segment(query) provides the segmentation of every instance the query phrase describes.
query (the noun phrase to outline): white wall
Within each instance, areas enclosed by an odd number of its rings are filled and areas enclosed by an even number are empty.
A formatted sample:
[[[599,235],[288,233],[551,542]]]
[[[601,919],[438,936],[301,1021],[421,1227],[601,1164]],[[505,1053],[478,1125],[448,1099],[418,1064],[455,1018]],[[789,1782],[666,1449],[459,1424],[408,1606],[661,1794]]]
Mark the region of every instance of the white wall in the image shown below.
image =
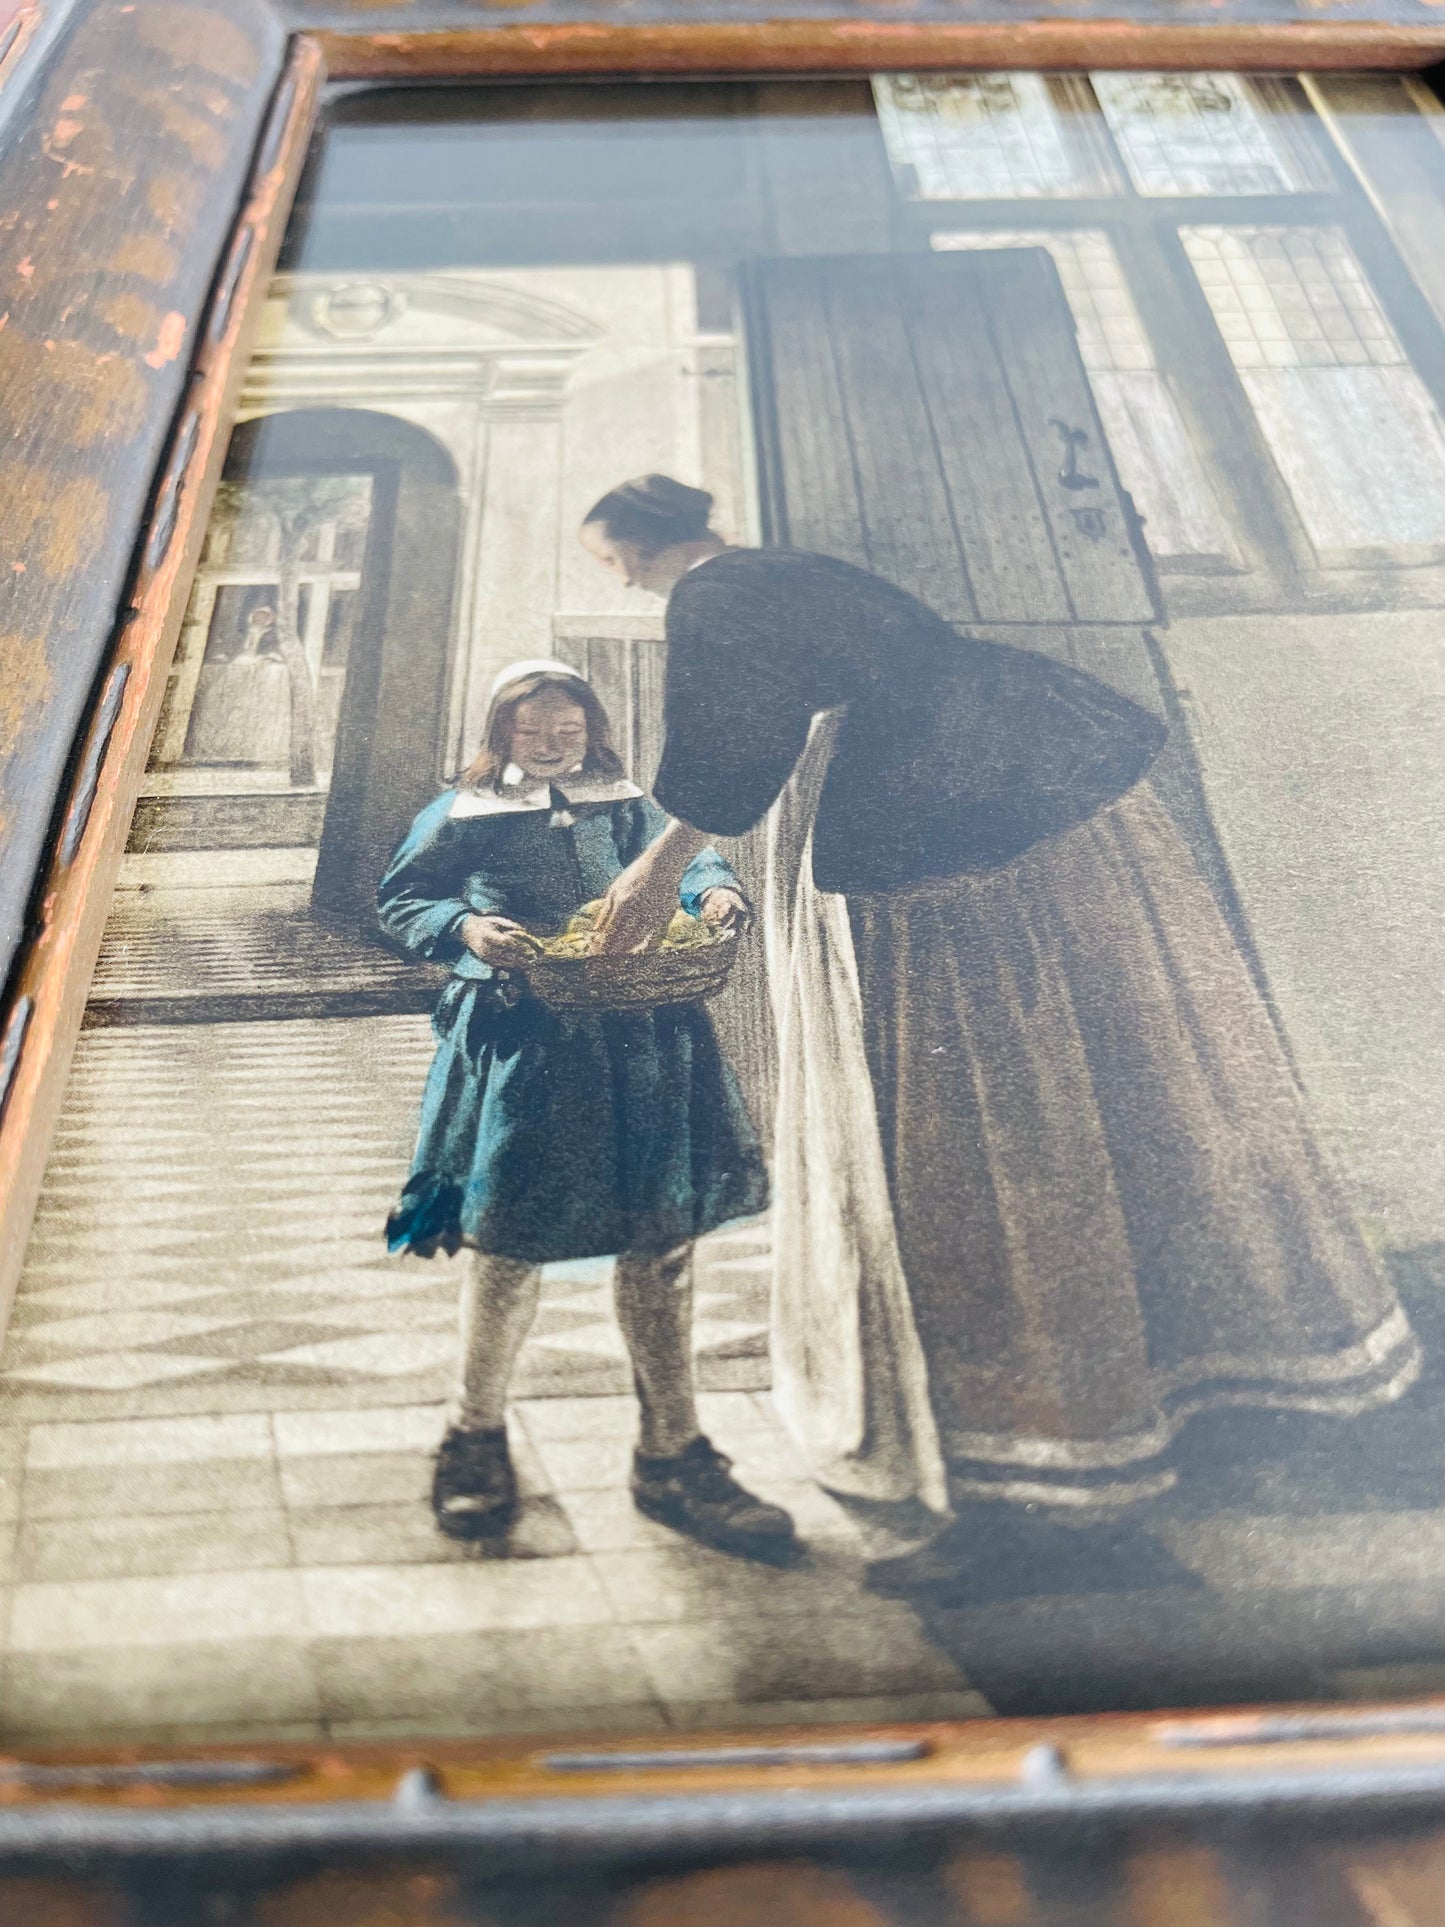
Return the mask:
[[[1445,712],[1445,620],[1433,613],[1184,620],[1160,637],[1186,698],[1211,804],[1240,895],[1307,1089],[1313,1120],[1368,1227],[1389,1247],[1409,1247],[1445,1237]]]
[[[297,406],[365,407],[395,415],[428,430],[446,447],[457,467],[464,511],[448,758],[456,761],[477,739],[495,670],[516,657],[550,653],[558,624],[574,633],[661,628],[656,600],[625,589],[587,557],[576,540],[577,525],[594,500],[620,479],[656,468],[704,482],[702,368],[711,351],[697,341],[693,272],[687,267],[646,266],[372,277],[297,276],[280,282],[272,299],[241,412],[247,417]]]

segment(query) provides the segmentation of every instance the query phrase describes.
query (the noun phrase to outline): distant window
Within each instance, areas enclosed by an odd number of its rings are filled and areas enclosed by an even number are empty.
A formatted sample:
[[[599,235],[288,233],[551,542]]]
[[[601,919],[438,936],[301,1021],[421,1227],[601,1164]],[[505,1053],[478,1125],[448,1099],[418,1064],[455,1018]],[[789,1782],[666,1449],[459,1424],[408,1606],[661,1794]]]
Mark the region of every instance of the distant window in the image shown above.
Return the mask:
[[[1424,384],[1412,367],[1343,233],[1334,227],[1201,226],[1181,228],[1181,239],[1280,472],[1323,566],[1445,561],[1445,426]]]
[[[221,483],[190,602],[153,755],[153,768],[168,773],[175,793],[325,788],[329,778],[372,506],[371,477],[354,474],[261,479],[249,484]],[[293,731],[309,715],[309,740],[294,741]],[[293,703],[297,678],[306,679],[300,708]]]
[[[890,161],[903,193],[914,200],[965,200],[1062,197],[1112,191],[1110,176],[1087,139],[1087,121],[1097,118],[1091,99],[1082,101],[1083,113],[1075,113],[1070,96],[1087,91],[1082,82],[1054,81],[1030,73],[999,73],[968,76],[895,75],[875,77],[873,84],[879,121]]]
[[[934,234],[935,249],[1042,247],[1053,256],[1077,327],[1079,348],[1120,475],[1144,520],[1146,540],[1157,561],[1173,570],[1226,569],[1239,563],[1237,545],[1207,476],[1168,378],[1160,371],[1110,238],[1103,230],[1076,229],[1067,231],[971,231]]]
[[[1325,184],[1278,85],[1256,84],[1232,74],[1099,73],[1091,76],[1093,89],[1136,191],[1145,196],[1212,196],[1288,193]]]

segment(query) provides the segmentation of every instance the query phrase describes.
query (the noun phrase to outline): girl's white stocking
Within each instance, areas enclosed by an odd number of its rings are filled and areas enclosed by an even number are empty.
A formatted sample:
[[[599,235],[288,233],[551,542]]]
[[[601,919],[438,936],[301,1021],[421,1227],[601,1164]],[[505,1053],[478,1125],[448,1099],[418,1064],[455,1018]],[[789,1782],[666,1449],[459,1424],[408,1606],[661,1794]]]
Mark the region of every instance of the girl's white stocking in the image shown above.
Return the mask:
[[[536,1317],[540,1296],[541,1266],[497,1254],[475,1252],[462,1288],[460,1304],[461,1359],[455,1423],[467,1430],[495,1429],[504,1426],[507,1393],[516,1360]]]
[[[625,1252],[617,1258],[615,1281],[616,1315],[631,1357],[641,1411],[640,1450],[650,1456],[672,1456],[682,1451],[698,1434],[692,1355],[693,1292],[692,1283],[692,1245],[689,1241],[665,1253]]]

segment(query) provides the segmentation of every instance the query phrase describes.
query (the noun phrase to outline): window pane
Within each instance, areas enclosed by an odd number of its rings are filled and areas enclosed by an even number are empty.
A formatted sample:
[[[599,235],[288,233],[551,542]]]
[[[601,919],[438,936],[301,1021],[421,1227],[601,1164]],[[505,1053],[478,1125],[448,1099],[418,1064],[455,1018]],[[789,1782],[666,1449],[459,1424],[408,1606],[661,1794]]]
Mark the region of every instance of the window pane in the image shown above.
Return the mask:
[[[324,788],[332,763],[339,709],[372,508],[372,478],[355,474],[282,477],[220,486],[207,550],[197,575],[153,755],[153,766],[178,772],[179,787],[221,794],[229,787],[248,791],[262,774],[271,788]],[[286,583],[294,583],[294,605],[287,608]]]
[[[1343,233],[1335,228],[1246,227],[1188,227],[1180,236],[1238,367],[1402,365],[1407,360]]]
[[[894,172],[908,197],[923,200],[1035,198],[1097,192],[1103,185],[1069,140],[1064,117],[1043,76],[1020,73],[964,76],[897,75],[876,77],[873,84],[880,125]]]
[[[1234,195],[1296,191],[1316,184],[1271,123],[1275,117],[1262,107],[1258,90],[1239,76],[1224,74],[1092,74],[1094,90],[1136,190],[1143,195]]]
[[[1181,238],[1266,438],[1322,563],[1360,562],[1362,549],[1396,562],[1436,560],[1445,550],[1445,429],[1427,390],[1408,362],[1344,235],[1338,229],[1197,227],[1181,229]]]
[[[1101,228],[1066,231],[953,231],[933,235],[935,249],[1040,247],[1052,254],[1077,326],[1079,347],[1118,469],[1144,521],[1146,539],[1155,558],[1164,563],[1204,557],[1237,563],[1238,548],[1193,444],[1168,378],[1160,371],[1110,237]]]

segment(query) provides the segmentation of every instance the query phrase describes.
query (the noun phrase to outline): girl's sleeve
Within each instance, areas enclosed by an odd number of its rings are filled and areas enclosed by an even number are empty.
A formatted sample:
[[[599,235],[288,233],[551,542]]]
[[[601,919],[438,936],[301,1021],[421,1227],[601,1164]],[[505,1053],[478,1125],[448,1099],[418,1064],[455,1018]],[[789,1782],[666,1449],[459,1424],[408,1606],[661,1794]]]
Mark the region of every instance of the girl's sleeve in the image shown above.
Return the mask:
[[[717,851],[710,846],[700,851],[684,872],[679,885],[680,906],[691,915],[700,915],[702,899],[710,889],[721,887],[735,890],[741,895],[746,895],[736,874]]]
[[[456,892],[459,879],[442,860],[441,846],[453,799],[450,791],[420,813],[394,854],[378,886],[377,905],[382,928],[416,954],[441,962],[452,963],[466,951],[458,933],[460,922],[476,908]]]
[[[711,889],[721,887],[733,889],[746,896],[737,875],[717,850],[709,846],[698,853],[684,871],[679,887],[680,906],[691,915],[700,915],[702,897]],[[635,804],[634,831],[627,848],[620,853],[625,864],[658,838],[670,819],[666,813],[645,796]]]
[[[765,592],[731,580],[710,579],[704,570],[678,584],[668,610],[668,654],[664,698],[665,747],[654,789],[659,804],[672,815],[711,835],[740,835],[760,821],[785,784],[805,746],[814,709],[809,653]]]

